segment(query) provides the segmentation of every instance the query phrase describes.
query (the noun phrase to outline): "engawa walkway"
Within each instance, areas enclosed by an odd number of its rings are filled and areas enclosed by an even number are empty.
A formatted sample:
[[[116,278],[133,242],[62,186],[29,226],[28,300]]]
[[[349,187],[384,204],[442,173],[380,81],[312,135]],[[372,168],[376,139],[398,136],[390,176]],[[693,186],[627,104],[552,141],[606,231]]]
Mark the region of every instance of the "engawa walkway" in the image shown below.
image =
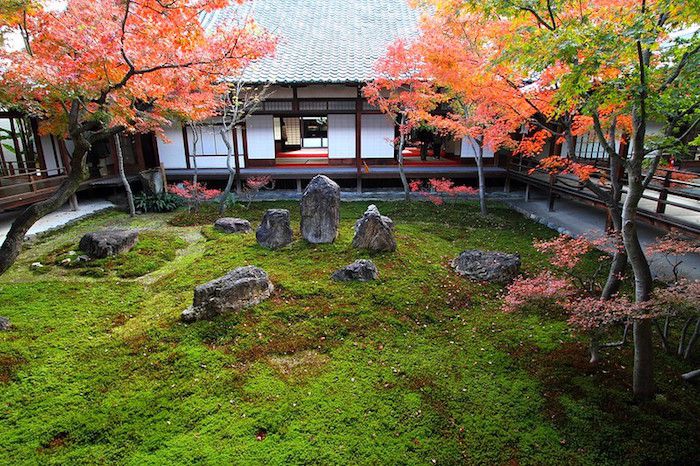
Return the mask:
[[[602,209],[563,198],[556,201],[555,210],[550,213],[546,196],[540,193],[531,193],[530,201],[526,202],[523,197],[519,200],[511,200],[506,202],[517,210],[534,218],[554,229],[564,231],[574,236],[596,237],[604,233],[605,229],[606,212]],[[680,269],[683,276],[692,279],[700,279],[700,255],[693,254],[684,256]],[[638,230],[642,245],[646,247],[666,232],[641,222]],[[666,279],[670,277],[670,267],[663,257],[651,257],[652,272],[659,278]]]
[[[241,169],[241,174],[244,178],[248,177],[270,175],[277,179],[283,178],[288,179],[307,179],[319,174],[323,174],[333,178],[357,178],[357,169],[353,166],[339,166],[329,165],[327,166],[295,167],[258,167]],[[408,177],[461,177],[468,178],[477,176],[477,170],[475,166],[459,165],[452,165],[448,166],[405,166],[405,172]],[[363,170],[360,178],[399,178],[399,171],[397,166],[388,165],[386,166],[370,166],[369,171]],[[229,172],[225,169],[215,169],[199,168],[198,173],[204,179],[225,179]],[[190,168],[169,168],[165,170],[169,177],[180,178],[191,177],[194,171]],[[499,167],[485,167],[485,176],[490,177],[505,177],[506,169]]]
[[[103,210],[110,208],[115,207],[113,203],[103,200],[85,200],[78,203],[78,210],[73,211],[68,203],[56,211],[45,216],[37,221],[29,230],[27,236],[31,236],[64,226],[76,220]],[[13,211],[0,214],[0,242],[4,241],[13,221],[20,211]]]

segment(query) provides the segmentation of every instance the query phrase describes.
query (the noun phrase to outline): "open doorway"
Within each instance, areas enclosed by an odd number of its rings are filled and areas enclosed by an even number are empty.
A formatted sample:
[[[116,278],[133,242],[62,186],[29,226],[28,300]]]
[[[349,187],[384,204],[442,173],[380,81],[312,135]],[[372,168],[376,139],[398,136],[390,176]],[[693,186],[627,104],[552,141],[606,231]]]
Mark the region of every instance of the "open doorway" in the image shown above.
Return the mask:
[[[328,163],[328,116],[296,116],[294,117],[274,117],[273,127],[275,139],[276,165],[300,166],[311,165],[324,165]]]

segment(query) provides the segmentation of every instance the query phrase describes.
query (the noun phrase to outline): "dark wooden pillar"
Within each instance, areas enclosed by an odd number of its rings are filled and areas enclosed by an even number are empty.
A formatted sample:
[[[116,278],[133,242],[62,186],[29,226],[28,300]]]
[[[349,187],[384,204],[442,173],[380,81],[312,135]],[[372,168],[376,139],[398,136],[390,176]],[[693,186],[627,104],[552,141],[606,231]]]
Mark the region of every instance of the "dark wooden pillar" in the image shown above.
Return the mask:
[[[113,167],[112,171],[115,176],[119,175],[119,164],[117,156],[117,151],[114,137],[119,137],[118,134],[108,140],[109,147],[109,151],[113,161]]]
[[[191,168],[190,157],[189,145],[188,140],[187,128],[186,124],[183,124],[182,127],[183,140],[185,157],[186,159],[186,166],[188,169]]]
[[[239,159],[238,140],[237,134],[238,130],[238,126],[233,126],[232,130],[233,150],[234,154],[235,170],[235,186],[236,192],[240,194],[241,190],[240,163]]]
[[[356,184],[358,193],[362,191],[361,160],[361,120],[363,104],[363,100],[360,94],[360,88],[358,85],[357,92],[358,92],[356,101],[355,116],[355,154],[356,176]]]
[[[244,121],[242,128],[242,136],[243,150],[244,162],[246,167],[249,167],[249,154],[248,150],[247,133],[247,126],[245,122]]]
[[[39,160],[40,167],[43,172],[48,176],[47,168],[45,159],[45,155],[43,149],[38,129],[38,124],[36,119],[32,118],[30,121],[30,128],[32,132],[32,139],[34,142]]]
[[[140,134],[134,134],[133,136],[134,152],[136,160],[137,166],[139,167],[139,171],[142,171],[146,169],[143,151],[142,143],[141,139]]]

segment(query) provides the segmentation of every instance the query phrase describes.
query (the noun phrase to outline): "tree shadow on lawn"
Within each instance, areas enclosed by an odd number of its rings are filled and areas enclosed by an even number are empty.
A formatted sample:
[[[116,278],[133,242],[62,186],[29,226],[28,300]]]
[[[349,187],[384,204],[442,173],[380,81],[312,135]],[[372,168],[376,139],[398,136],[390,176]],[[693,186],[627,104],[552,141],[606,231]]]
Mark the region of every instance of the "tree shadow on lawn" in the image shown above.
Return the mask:
[[[679,380],[682,363],[656,349],[657,384],[660,393],[653,402],[638,404],[632,401],[632,349],[630,344],[621,348],[608,349],[604,358],[595,365],[590,363],[587,345],[580,341],[569,341],[552,350],[546,350],[527,344],[514,347],[509,352],[518,368],[525,370],[540,381],[544,404],[544,414],[562,432],[563,440],[581,451],[603,451],[610,458],[633,464],[690,464],[700,455],[700,447],[697,420],[700,416],[700,407],[697,402],[697,389]]]

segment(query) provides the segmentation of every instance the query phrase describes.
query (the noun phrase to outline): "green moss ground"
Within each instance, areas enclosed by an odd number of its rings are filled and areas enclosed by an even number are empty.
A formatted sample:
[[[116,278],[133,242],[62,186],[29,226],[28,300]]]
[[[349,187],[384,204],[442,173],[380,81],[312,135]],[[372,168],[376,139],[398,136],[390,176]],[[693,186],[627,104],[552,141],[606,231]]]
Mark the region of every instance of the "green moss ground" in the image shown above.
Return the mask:
[[[661,396],[644,407],[629,403],[630,349],[613,350],[598,367],[588,366],[584,340],[570,334],[560,315],[506,315],[499,310],[501,288],[465,281],[450,272],[448,261],[464,248],[481,248],[521,253],[526,272],[546,265],[531,246],[532,240],[552,233],[497,204],[488,218],[479,217],[475,204],[377,203],[381,211],[397,223],[398,252],[373,256],[350,249],[353,222],[366,209],[366,202],[342,205],[341,233],[336,244],[313,246],[299,240],[279,251],[269,251],[256,246],[254,235],[223,235],[206,225],[178,226],[192,223],[183,213],[143,215],[133,219],[116,212],[102,214],[34,242],[0,283],[0,314],[10,317],[15,329],[0,335],[0,464],[548,464],[691,463],[699,459],[698,424],[700,405],[697,388],[677,382],[678,373],[688,367],[661,355],[656,364]],[[189,325],[179,323],[179,313],[191,303],[193,287],[247,263],[267,269],[276,287],[273,298],[242,313]],[[47,266],[38,273],[28,267],[36,259],[52,265],[72,248],[83,233],[100,227],[128,225],[146,229],[139,247],[122,258],[91,267]],[[377,263],[382,277],[373,284],[333,283],[328,276],[341,266],[367,256]],[[292,203],[256,203],[248,211],[239,207],[230,213],[257,223],[266,207],[289,207],[298,238],[299,209]],[[211,211],[199,216],[203,223],[216,217]]]

